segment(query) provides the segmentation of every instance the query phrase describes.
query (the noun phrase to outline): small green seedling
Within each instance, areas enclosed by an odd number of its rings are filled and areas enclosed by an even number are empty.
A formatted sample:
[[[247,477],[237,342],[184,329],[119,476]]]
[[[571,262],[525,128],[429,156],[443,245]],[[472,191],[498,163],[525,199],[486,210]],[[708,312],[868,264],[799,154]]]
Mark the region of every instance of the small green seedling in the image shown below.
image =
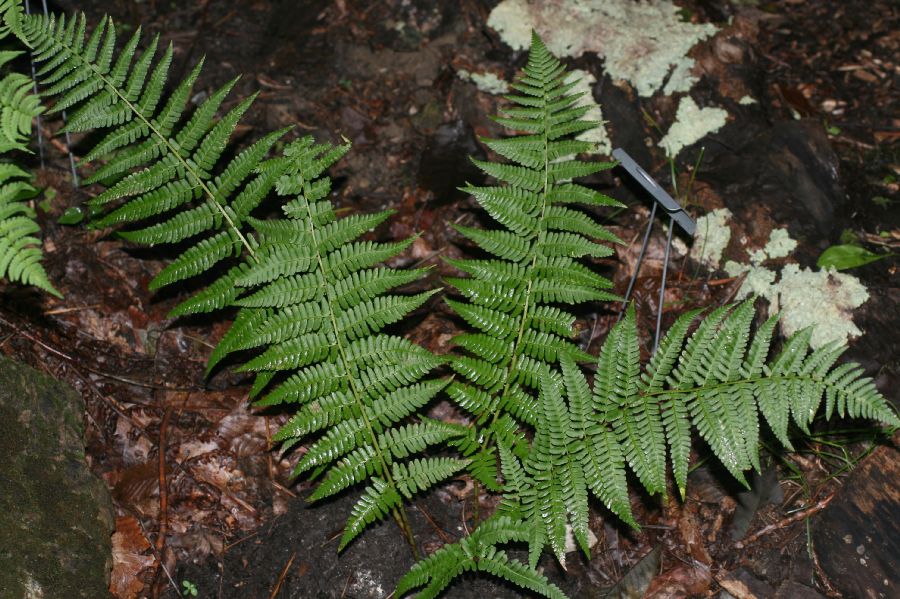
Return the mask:
[[[197,597],[198,595],[198,589],[196,585],[192,582],[188,580],[182,581],[183,593],[184,596]]]
[[[832,267],[837,270],[845,270],[862,266],[895,255],[894,253],[881,254],[877,254],[869,250],[858,245],[850,244],[842,244],[829,247],[821,254],[817,261],[818,268],[825,268]]]

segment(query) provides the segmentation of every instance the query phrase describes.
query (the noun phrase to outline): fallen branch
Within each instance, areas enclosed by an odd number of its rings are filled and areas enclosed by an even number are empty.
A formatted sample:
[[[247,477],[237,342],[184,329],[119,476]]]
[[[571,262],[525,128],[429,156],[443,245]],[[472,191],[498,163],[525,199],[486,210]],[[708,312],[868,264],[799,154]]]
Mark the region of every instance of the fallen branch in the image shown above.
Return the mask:
[[[742,549],[758,540],[760,538],[772,532],[786,527],[798,521],[801,521],[826,508],[833,499],[836,494],[832,493],[814,505],[804,510],[799,511],[788,517],[765,527],[741,541],[735,543],[735,548]]]

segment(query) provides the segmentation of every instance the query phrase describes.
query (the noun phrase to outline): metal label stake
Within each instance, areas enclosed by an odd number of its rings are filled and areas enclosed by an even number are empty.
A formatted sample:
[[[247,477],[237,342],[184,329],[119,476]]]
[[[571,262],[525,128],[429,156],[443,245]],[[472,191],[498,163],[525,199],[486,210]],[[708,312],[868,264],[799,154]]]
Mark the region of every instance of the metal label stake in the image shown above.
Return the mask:
[[[674,226],[676,222],[688,235],[693,236],[697,225],[678,203],[643,169],[621,148],[613,150],[612,155],[636,182],[642,186],[654,198],[647,227],[644,236],[634,271],[629,282],[620,311],[619,318],[620,320],[631,294],[643,261],[657,210],[657,206],[661,206],[669,218],[669,222],[661,280],[659,300],[653,348],[654,354],[658,347],[660,334],[667,273]]]

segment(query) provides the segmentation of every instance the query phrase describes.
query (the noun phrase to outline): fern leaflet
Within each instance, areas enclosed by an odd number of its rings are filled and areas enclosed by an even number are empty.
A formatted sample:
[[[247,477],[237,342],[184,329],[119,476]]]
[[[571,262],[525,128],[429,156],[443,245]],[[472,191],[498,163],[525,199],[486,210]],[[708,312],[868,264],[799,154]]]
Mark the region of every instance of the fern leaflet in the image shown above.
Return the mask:
[[[33,235],[41,230],[34,219],[36,213],[23,200],[34,196],[37,192],[29,183],[31,175],[11,163],[0,163],[0,277],[6,277],[12,281],[33,285],[57,297],[63,297],[51,284],[41,263],[43,256],[40,239]]]

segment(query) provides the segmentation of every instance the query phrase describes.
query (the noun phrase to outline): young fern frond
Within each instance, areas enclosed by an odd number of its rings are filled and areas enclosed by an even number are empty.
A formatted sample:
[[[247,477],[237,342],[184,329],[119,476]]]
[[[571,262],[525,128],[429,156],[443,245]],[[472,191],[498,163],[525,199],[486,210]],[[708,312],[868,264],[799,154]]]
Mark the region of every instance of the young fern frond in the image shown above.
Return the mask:
[[[210,368],[231,352],[253,348],[260,352],[241,369],[258,373],[254,393],[261,393],[279,373],[283,377],[256,405],[296,404],[297,412],[274,437],[288,447],[308,439],[308,448],[293,471],[295,475],[310,471],[323,478],[310,500],[323,499],[364,481],[369,483],[348,519],[340,547],[344,547],[367,526],[391,511],[406,526],[400,514],[401,502],[464,469],[468,461],[442,457],[418,458],[426,449],[464,435],[465,427],[414,416],[447,385],[442,381],[421,379],[443,361],[406,339],[381,333],[385,326],[399,321],[426,302],[436,291],[407,295],[388,295],[386,291],[422,277],[424,269],[404,271],[378,265],[402,252],[410,243],[378,243],[356,239],[388,218],[392,212],[337,218],[329,200],[330,180],[320,175],[349,150],[349,145],[315,144],[310,136],[289,144],[284,153],[289,162],[276,183],[279,195],[293,198],[284,205],[285,220],[251,221],[257,232],[259,262],[247,263],[233,282],[246,293],[234,302],[241,307],[237,320],[211,356]]]
[[[609,256],[613,250],[595,241],[620,241],[587,214],[562,205],[570,202],[599,206],[619,206],[616,201],[570,180],[611,168],[613,163],[580,162],[573,155],[593,149],[593,145],[567,138],[599,124],[583,120],[585,109],[574,105],[579,96],[570,93],[573,85],[564,83],[565,70],[535,34],[524,76],[511,86],[519,93],[506,96],[511,105],[496,121],[510,129],[529,133],[504,139],[482,139],[488,147],[511,163],[473,161],[483,172],[497,180],[500,185],[464,187],[502,228],[491,231],[459,226],[455,229],[486,253],[493,255],[493,259],[447,261],[469,277],[448,279],[463,298],[446,301],[453,311],[480,333],[460,335],[455,342],[469,354],[450,358],[451,367],[462,377],[447,389],[456,403],[474,416],[477,428],[459,445],[473,460],[469,471],[490,489],[498,490],[495,442],[505,436],[512,447],[523,447],[524,439],[514,424],[534,424],[539,418],[533,397],[543,378],[565,358],[583,362],[591,359],[571,341],[574,318],[561,305],[617,299],[608,291],[612,284],[579,262],[580,258]]]
[[[13,164],[0,162],[0,278],[5,277],[12,281],[35,286],[57,297],[63,297],[51,284],[41,263],[43,256],[40,239],[33,235],[41,230],[34,219],[36,213],[23,200],[34,196],[37,192],[29,183],[31,175]]]
[[[257,248],[242,230],[250,214],[272,188],[290,161],[284,158],[264,161],[267,152],[289,129],[272,132],[228,161],[222,159],[230,137],[256,96],[246,98],[217,119],[218,112],[237,80],[232,81],[215,91],[195,109],[189,119],[184,117],[203,63],[202,59],[166,98],[164,91],[174,53],[171,45],[158,57],[158,36],[140,53],[141,30],[137,31],[118,49],[115,23],[105,17],[88,36],[84,14],[72,18],[38,15],[22,16],[20,24],[24,40],[32,46],[45,96],[57,97],[51,112],[68,111],[67,131],[110,130],[84,157],[84,162],[103,162],[86,182],[104,182],[108,188],[90,202],[92,208],[103,214],[94,224],[100,227],[155,219],[156,223],[120,233],[123,238],[141,244],[176,243],[190,239],[192,245],[154,278],[149,287],[158,288],[204,273],[225,259],[246,253],[254,258]],[[202,297],[187,301],[174,310],[173,316],[212,310],[229,304],[236,296],[233,280],[239,273],[232,268],[230,279],[205,289]]]

